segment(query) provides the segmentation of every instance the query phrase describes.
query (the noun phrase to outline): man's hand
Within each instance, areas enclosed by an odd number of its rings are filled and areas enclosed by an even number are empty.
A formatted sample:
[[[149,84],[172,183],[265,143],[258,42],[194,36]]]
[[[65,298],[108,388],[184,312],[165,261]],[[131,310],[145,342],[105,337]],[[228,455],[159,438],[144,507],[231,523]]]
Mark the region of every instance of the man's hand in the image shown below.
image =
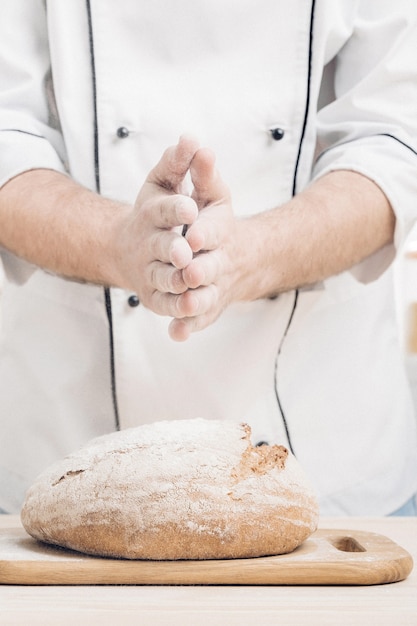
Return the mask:
[[[197,311],[197,302],[185,281],[182,272],[190,263],[193,257],[193,250],[187,239],[182,236],[183,225],[192,225],[197,218],[198,210],[196,201],[184,193],[184,181],[198,146],[197,142],[192,138],[183,136],[177,145],[167,149],[159,162],[150,173],[138,195],[134,209],[126,220],[122,222],[117,242],[120,277],[117,282],[135,291],[144,305],[156,313],[173,317],[193,316]]]
[[[229,191],[215,167],[215,156],[210,150],[201,148],[197,151],[190,165],[191,178],[194,188],[192,195],[199,209],[198,219],[192,222],[187,231],[185,238],[195,256],[184,266],[181,273],[183,285],[190,290],[187,293],[192,313],[176,315],[169,328],[170,336],[178,342],[187,339],[191,332],[204,329],[215,320],[231,301],[237,298],[236,285],[242,258],[239,254],[239,241],[237,237],[237,223],[233,215]]]
[[[192,312],[174,316],[169,328],[170,336],[179,341],[187,339],[192,332],[204,329],[215,320],[230,303],[240,301],[252,301],[273,296],[288,290],[315,283],[352,267],[384,246],[392,242],[395,223],[394,213],[385,195],[375,183],[359,173],[341,170],[329,173],[283,205],[242,219],[233,217],[229,192],[215,168],[213,155],[208,149],[199,149],[192,160],[190,168],[194,190],[192,196],[200,209],[198,217],[187,230],[186,239],[195,256],[182,270],[182,280],[189,290],[185,294],[193,301]]]

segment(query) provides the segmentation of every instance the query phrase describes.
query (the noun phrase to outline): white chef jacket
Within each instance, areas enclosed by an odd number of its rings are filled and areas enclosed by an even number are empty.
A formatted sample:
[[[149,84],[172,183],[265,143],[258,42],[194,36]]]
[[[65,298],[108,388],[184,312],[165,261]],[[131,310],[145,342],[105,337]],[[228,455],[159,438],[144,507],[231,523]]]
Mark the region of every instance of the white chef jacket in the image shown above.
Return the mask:
[[[49,168],[72,175],[78,182],[109,197],[132,203],[143,181],[164,150],[184,132],[192,132],[215,151],[220,172],[230,188],[236,215],[247,215],[280,205],[329,170],[348,169],[363,173],[384,189],[397,217],[395,242],[353,269],[321,283],[271,299],[231,305],[214,325],[180,344],[168,339],[166,319],[129,300],[131,293],[68,281],[32,266],[3,250],[2,257],[7,279],[3,290],[0,371],[0,509],[18,510],[26,488],[41,469],[98,434],[156,420],[200,417],[246,421],[252,426],[254,440],[289,445],[316,485],[323,514],[385,514],[399,507],[416,491],[417,473],[415,421],[400,350],[393,291],[392,261],[417,215],[417,121],[416,6],[413,0],[291,0],[183,0],[142,2],[135,0],[3,0],[0,28],[0,184],[31,168]]]

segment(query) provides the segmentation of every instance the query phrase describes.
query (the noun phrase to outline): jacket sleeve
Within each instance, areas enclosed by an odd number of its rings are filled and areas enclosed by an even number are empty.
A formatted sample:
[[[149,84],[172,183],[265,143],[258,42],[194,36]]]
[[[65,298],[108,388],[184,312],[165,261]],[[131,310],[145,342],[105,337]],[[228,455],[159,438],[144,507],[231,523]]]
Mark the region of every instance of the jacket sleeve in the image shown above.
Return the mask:
[[[332,170],[346,169],[359,172],[371,179],[383,190],[390,202],[396,216],[396,225],[394,245],[398,249],[411,229],[417,216],[417,6],[413,0],[382,0],[376,2],[360,1],[352,35],[333,61],[333,85],[334,99],[318,112],[318,126],[317,156],[312,177],[317,178]],[[376,278],[386,267],[393,258],[393,248],[384,251],[357,267],[357,278],[365,282]]]
[[[43,0],[2,0],[2,18],[0,22],[0,186],[21,172],[36,168],[47,168],[65,172],[65,157],[62,138],[57,121],[53,114],[53,96],[47,35],[46,12]]]

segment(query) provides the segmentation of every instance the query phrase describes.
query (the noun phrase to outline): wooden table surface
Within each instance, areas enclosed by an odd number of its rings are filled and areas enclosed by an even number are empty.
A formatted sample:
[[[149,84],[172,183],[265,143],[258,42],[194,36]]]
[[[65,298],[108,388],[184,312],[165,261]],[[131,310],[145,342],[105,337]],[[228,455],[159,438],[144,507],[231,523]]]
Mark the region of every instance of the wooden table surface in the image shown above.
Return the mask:
[[[417,518],[323,518],[320,524],[321,528],[333,528],[370,531],[385,535],[407,550],[413,557],[415,566],[406,580],[390,584],[371,586],[93,586],[0,586],[0,626],[50,626],[85,625],[116,626],[132,625],[145,626],[246,626],[304,626],[417,626]],[[16,516],[0,516],[0,528],[15,527],[19,522]]]

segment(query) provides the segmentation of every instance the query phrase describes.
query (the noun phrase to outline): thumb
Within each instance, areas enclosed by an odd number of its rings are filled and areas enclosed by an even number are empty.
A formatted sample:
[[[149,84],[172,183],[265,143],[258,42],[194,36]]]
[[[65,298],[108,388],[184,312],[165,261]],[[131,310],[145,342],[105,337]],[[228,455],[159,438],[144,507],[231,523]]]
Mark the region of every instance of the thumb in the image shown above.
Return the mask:
[[[160,160],[150,172],[145,183],[153,184],[179,194],[181,185],[190,167],[193,158],[199,147],[199,143],[197,139],[189,135],[182,135],[177,144],[166,149]]]
[[[227,186],[222,180],[218,171],[215,166],[215,155],[213,151],[207,148],[199,148],[196,152],[192,160],[190,167],[191,178],[194,188],[192,195],[193,199],[197,202],[199,209],[203,208],[209,204],[219,202],[229,197],[229,191]]]

